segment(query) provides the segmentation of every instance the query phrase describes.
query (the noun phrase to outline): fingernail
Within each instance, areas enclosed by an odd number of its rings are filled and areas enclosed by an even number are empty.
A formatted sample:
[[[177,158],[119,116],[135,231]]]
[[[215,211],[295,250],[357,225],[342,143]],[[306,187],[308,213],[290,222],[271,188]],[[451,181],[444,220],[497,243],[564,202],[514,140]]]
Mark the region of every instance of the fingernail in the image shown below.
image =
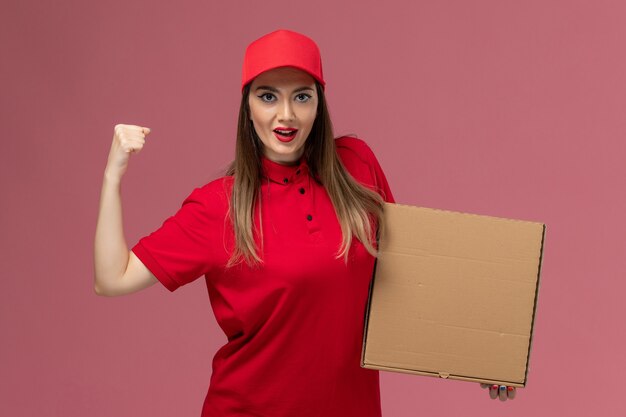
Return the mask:
[[[495,399],[498,395],[498,385],[491,385],[489,390],[489,394],[491,399]]]

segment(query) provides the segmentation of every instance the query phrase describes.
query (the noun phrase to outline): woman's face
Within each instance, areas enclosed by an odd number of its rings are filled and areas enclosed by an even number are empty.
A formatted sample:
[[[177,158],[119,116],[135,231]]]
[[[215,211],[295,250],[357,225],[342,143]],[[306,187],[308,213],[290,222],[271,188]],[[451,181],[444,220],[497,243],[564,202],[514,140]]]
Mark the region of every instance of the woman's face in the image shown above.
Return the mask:
[[[318,100],[314,78],[304,71],[289,67],[284,67],[264,72],[255,78],[250,86],[249,103],[251,118],[256,132],[262,142],[264,155],[270,160],[283,164],[292,164],[299,160],[304,151],[304,145],[312,128],[316,115]]]

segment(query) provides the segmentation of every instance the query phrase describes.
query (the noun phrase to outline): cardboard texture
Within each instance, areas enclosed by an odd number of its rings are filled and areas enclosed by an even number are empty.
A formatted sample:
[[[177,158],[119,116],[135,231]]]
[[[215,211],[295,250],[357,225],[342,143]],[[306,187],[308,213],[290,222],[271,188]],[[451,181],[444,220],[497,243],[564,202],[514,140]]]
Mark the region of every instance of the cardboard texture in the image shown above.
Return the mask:
[[[524,387],[526,383],[539,280],[545,225],[539,223],[385,203],[385,230],[379,241],[380,251],[371,285],[365,324],[361,366],[365,368],[409,373],[485,383]]]

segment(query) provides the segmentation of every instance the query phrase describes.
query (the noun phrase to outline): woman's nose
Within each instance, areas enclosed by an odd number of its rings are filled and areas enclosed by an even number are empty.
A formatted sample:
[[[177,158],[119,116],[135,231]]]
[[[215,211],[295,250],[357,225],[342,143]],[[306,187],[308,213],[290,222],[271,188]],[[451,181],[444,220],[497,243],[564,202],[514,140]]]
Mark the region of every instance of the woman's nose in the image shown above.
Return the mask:
[[[287,100],[285,100],[279,107],[279,112],[278,116],[279,120],[293,120],[295,117],[292,104]]]

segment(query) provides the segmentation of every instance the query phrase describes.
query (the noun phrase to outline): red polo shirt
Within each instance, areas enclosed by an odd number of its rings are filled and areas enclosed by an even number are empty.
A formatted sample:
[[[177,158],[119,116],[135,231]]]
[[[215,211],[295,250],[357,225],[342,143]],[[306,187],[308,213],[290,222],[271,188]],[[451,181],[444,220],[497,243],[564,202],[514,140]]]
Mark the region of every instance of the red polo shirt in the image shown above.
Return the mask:
[[[132,250],[170,292],[204,275],[214,315],[229,340],[215,355],[209,389],[203,406],[202,417],[266,416],[271,417],[377,417],[381,415],[378,371],[360,368],[360,358],[365,310],[374,259],[357,239],[353,239],[347,265],[335,256],[341,241],[341,230],[333,207],[324,187],[311,176],[304,161],[295,166],[284,166],[263,158],[265,176],[262,182],[260,204],[263,237],[262,266],[255,269],[242,264],[230,269],[224,269],[235,241],[228,216],[228,205],[233,183],[232,177],[222,177],[194,190],[184,201],[178,212],[166,220],[159,229],[139,241]],[[394,201],[383,171],[369,147],[360,139],[345,137],[336,140],[337,150],[345,167],[357,181],[378,191],[386,201]]]

